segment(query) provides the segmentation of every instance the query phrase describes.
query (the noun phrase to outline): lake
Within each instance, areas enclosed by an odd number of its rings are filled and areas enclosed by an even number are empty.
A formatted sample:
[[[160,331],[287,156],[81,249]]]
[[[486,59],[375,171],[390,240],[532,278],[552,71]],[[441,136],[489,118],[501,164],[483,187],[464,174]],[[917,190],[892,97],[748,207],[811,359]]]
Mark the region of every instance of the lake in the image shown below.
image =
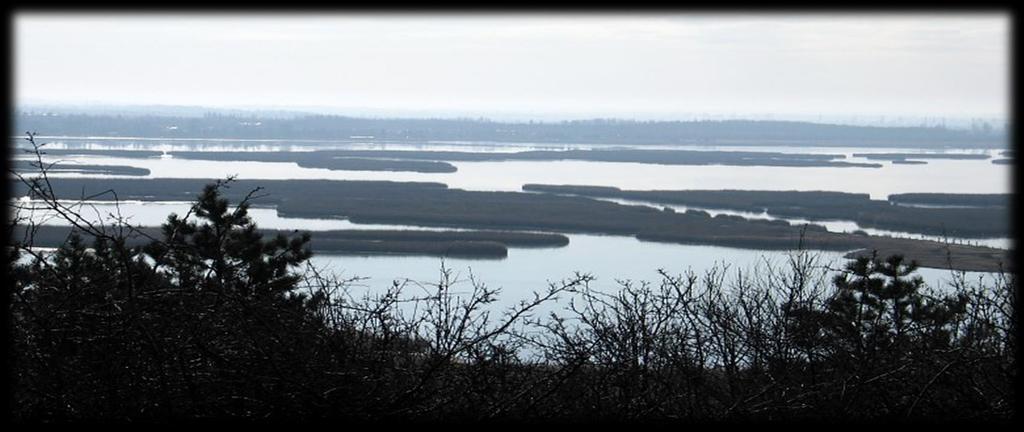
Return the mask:
[[[147,159],[77,155],[46,158],[69,163],[130,166],[150,169],[150,178],[214,178],[235,175],[244,179],[313,179],[358,180],[423,181],[444,183],[453,188],[490,191],[519,191],[524,183],[594,185],[643,190],[660,189],[722,189],[828,191],[867,193],[874,199],[885,199],[889,194],[919,192],[970,193],[1007,193],[1011,191],[1011,165],[992,164],[990,160],[930,160],[924,165],[903,165],[882,161],[882,168],[848,167],[796,167],[758,166],[746,167],[707,165],[658,165],[635,163],[583,161],[521,161],[451,162],[458,170],[453,173],[381,172],[377,171],[342,171],[299,167],[296,163],[270,162],[187,160],[155,157]],[[897,149],[864,148],[849,151],[892,151]],[[865,158],[851,158],[849,162],[870,162]],[[83,176],[63,172],[61,176]],[[773,147],[761,151],[776,151]]]
[[[591,286],[612,291],[618,286],[616,280],[660,282],[659,269],[664,269],[673,275],[692,270],[699,272],[727,263],[731,271],[752,269],[767,262],[781,265],[786,260],[787,252],[700,245],[688,245],[640,241],[632,237],[607,235],[567,234],[570,240],[567,246],[559,248],[509,248],[507,258],[498,260],[484,259],[441,258],[424,256],[377,255],[373,256],[318,254],[310,261],[343,277],[368,278],[353,284],[353,292],[380,291],[392,285],[393,281],[406,279],[425,284],[437,282],[442,262],[463,278],[471,273],[490,287],[502,288],[507,298],[501,298],[499,304],[508,306],[536,291],[542,291],[550,282],[572,277],[575,272],[589,273],[597,278]],[[103,202],[89,203],[79,208],[83,215],[95,220],[112,220],[110,215],[130,215],[126,220],[133,224],[149,226],[161,224],[169,213],[186,214],[192,204],[185,202],[152,202],[126,201],[117,206]],[[356,224],[344,219],[282,218],[273,208],[251,208],[249,213],[258,226],[274,229],[298,229],[314,231],[341,229],[438,229],[406,225]],[[946,285],[953,275],[949,270],[923,268],[918,271],[929,285],[939,287]],[[842,252],[815,251],[830,268],[841,268],[845,261]],[[64,221],[47,216],[47,212],[36,212],[33,218],[45,224],[66,225]],[[994,276],[981,272],[964,272],[968,277],[974,279],[981,277],[989,280]]]
[[[990,160],[930,160],[924,165],[900,165],[882,161],[882,168],[700,166],[574,161],[452,162],[459,170],[454,173],[336,171],[300,167],[293,163],[202,161],[159,157],[142,159],[95,156],[63,156],[57,159],[71,163],[135,166],[151,170],[150,178],[215,178],[235,175],[243,179],[306,179],[432,181],[467,190],[518,191],[527,183],[595,185],[644,190],[672,189],[827,190],[870,194],[873,199],[885,199],[889,194],[915,192],[984,193],[1009,193],[1011,166],[992,164]],[[536,249],[510,248],[508,257],[502,260],[445,259],[445,265],[466,277],[470,272],[487,285],[502,288],[508,303],[545,288],[548,282],[570,277],[577,271],[594,274],[598,288],[615,289],[617,279],[659,281],[658,268],[677,274],[690,269],[698,272],[727,262],[732,270],[751,268],[766,261],[782,263],[786,253],[722,247],[641,242],[633,237],[569,234],[570,242],[567,247]],[[397,279],[436,283],[442,260],[434,257],[392,256],[317,255],[312,261],[345,276],[366,277],[356,289],[382,290]],[[154,150],[196,150],[212,143],[216,150],[301,151],[316,148],[324,143],[151,140],[90,140],[56,142],[52,147]],[[348,142],[331,144],[328,148],[402,150],[512,151],[588,148],[584,143],[579,146],[531,144],[496,146],[486,143],[389,144]],[[266,228],[316,230],[343,229],[425,229],[411,226],[354,224],[346,220],[283,218],[272,208],[255,208],[250,211],[259,226]],[[894,148],[719,146],[715,147],[672,146],[689,149],[845,154],[848,161],[868,161],[850,156],[854,153],[913,153],[921,150]],[[169,212],[186,213],[189,203],[149,203],[123,202],[120,211],[136,224],[153,225],[161,223]],[[837,232],[861,229],[873,234],[920,237],[914,234],[865,229],[849,221],[815,222]],[[942,285],[951,278],[949,270],[921,269],[920,273],[933,287]],[[985,245],[1010,248],[1009,238],[965,240]],[[842,266],[841,252],[820,252],[834,269]],[[710,209],[714,212],[755,218],[772,218],[765,214],[750,214]],[[111,213],[112,206],[97,203],[98,214]],[[998,150],[957,151],[983,153],[998,157]],[[968,273],[971,278],[992,276],[981,273]],[[685,206],[667,206],[685,211]],[[622,202],[639,206],[646,203]]]

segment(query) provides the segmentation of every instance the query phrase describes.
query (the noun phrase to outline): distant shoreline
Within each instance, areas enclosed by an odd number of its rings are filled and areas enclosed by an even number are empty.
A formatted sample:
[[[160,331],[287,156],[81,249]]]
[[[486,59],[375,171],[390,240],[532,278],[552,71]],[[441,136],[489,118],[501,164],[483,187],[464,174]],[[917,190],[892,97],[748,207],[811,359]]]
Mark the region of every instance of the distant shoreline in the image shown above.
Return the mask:
[[[331,115],[304,115],[287,118],[221,115],[194,117],[158,115],[117,116],[68,113],[54,114],[22,111],[14,115],[15,131],[47,131],[51,136],[124,137],[167,139],[177,138],[192,139],[321,140],[358,139],[373,141],[489,141],[501,143],[529,142],[558,144],[575,143],[627,144],[648,146],[692,144],[729,145],[757,145],[761,142],[799,146],[847,146],[941,148],[957,147],[1008,149],[1010,137],[1004,132],[980,131],[915,126],[860,126],[800,121],[751,120],[641,121],[617,119],[597,119],[551,122],[502,122],[483,119],[393,118],[372,118]]]

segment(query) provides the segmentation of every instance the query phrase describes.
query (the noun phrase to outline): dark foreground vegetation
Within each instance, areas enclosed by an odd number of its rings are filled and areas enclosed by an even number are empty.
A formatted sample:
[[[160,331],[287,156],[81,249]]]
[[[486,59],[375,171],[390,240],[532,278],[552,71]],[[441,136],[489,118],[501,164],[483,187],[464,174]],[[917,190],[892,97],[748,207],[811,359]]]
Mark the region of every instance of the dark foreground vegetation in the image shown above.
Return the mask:
[[[613,187],[526,184],[523,191],[530,191],[596,197],[618,198],[666,204],[674,204],[698,207],[738,210],[757,213],[766,212],[770,215],[785,218],[804,218],[812,220],[851,220],[864,227],[925,234],[975,238],[1008,236],[1009,230],[1009,206],[1010,198],[1008,194],[894,194],[887,200],[872,200],[868,194],[838,192],[804,191],[700,190],[623,190]],[[894,203],[936,205],[956,205],[956,208],[930,208],[892,205]]]
[[[281,216],[316,218],[345,217],[356,223],[413,225],[491,230],[524,230],[568,233],[577,232],[635,236],[641,240],[765,249],[784,250],[800,246],[810,249],[850,251],[857,249],[899,250],[923,266],[978,271],[997,271],[1012,264],[1005,250],[976,246],[952,245],[931,241],[829,232],[819,225],[791,225],[786,221],[748,220],[738,216],[720,215],[713,217],[702,211],[673,212],[642,206],[630,206],[583,197],[517,192],[485,192],[450,189],[439,183],[415,183],[313,180],[236,181],[223,192],[226,198],[237,201],[245,198],[249,190],[261,186],[260,204],[275,206]],[[54,195],[62,199],[89,197],[94,200],[133,199],[155,201],[187,201],[211,179],[69,179],[52,184]],[[12,192],[16,198],[30,192],[25,185],[16,184]]]
[[[957,147],[1007,148],[1006,132],[987,130],[958,130],[941,127],[872,127],[788,121],[716,120],[686,121],[642,121],[603,119],[550,122],[499,122],[486,120],[456,119],[359,118],[329,115],[303,115],[281,118],[209,114],[205,116],[104,115],[34,112],[19,112],[14,116],[15,130],[43,130],[58,136],[115,136],[120,137],[338,140],[356,136],[382,141],[391,140],[422,142],[433,140],[463,141],[583,143],[662,145],[669,144],[862,146],[919,147],[924,148]]]
[[[590,288],[591,277],[579,274],[549,285],[505,312],[492,308],[499,293],[476,280],[459,287],[446,269],[426,293],[397,284],[387,291],[357,296],[349,284],[308,266],[310,236],[263,236],[247,214],[251,194],[229,205],[223,183],[204,186],[191,211],[197,220],[171,215],[157,236],[139,245],[125,241],[135,230],[129,225],[96,226],[57,200],[45,176],[27,183],[33,198],[46,202],[94,241],[73,236],[50,255],[33,248],[33,236],[14,237],[7,248],[12,345],[10,350],[12,415],[18,421],[219,419],[286,420],[629,421],[667,422],[817,420],[838,421],[966,421],[1008,422],[1016,416],[1016,284],[1012,274],[978,285],[961,277],[943,291],[929,290],[913,273],[917,265],[898,256],[873,256],[852,261],[834,277],[805,251],[796,251],[787,265],[729,276],[724,268],[679,276],[665,271],[659,284],[622,282],[618,290],[605,292]]]
[[[318,253],[371,255],[380,254],[398,254],[469,258],[507,258],[509,247],[560,247],[569,244],[569,238],[561,234],[541,233],[484,231],[366,230],[333,230],[317,232],[310,242],[311,250]],[[69,226],[39,226],[17,225],[12,232],[15,238],[23,238],[31,233],[35,246],[50,248],[58,247],[63,244],[73,235],[77,235],[90,244],[94,236]],[[160,236],[161,229],[154,227],[134,227],[132,235],[125,237],[126,245],[131,246],[140,245]],[[291,232],[260,229],[260,236],[270,237]],[[85,208],[76,211],[86,212]]]

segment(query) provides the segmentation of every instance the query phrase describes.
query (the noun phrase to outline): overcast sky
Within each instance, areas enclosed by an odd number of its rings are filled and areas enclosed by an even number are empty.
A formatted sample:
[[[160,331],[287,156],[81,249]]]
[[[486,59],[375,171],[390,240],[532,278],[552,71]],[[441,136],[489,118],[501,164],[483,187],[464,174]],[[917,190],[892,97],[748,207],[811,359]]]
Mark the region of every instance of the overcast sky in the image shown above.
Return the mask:
[[[1004,117],[1008,109],[1009,19],[1006,14],[876,15],[695,14],[371,15],[168,15],[22,13],[15,15],[15,88],[17,103],[75,103],[194,105],[221,107],[357,108],[492,115],[500,112],[566,116],[670,117],[687,113],[868,114],[884,115]]]

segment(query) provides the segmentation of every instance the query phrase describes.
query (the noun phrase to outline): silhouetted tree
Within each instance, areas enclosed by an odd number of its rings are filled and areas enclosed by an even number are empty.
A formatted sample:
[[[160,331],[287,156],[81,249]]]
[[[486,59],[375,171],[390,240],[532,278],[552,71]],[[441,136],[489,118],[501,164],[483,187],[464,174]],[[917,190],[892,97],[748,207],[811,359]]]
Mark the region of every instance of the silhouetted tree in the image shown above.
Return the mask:
[[[835,277],[807,251],[794,252],[785,268],[766,267],[739,274],[730,286],[723,267],[677,276],[661,271],[661,284],[624,281],[611,293],[590,287],[591,276],[577,273],[499,314],[492,306],[501,293],[470,277],[468,290],[452,289],[459,281],[444,264],[436,285],[396,281],[389,289],[354,296],[349,283],[309,265],[309,234],[263,238],[247,212],[257,188],[232,207],[223,195],[231,180],[206,185],[186,216],[170,215],[156,239],[121,220],[108,227],[83,216],[80,202],[70,204],[55,197],[41,149],[30,135],[39,177],[21,177],[34,201],[11,203],[17,210],[39,205],[75,227],[67,241],[51,252],[33,246],[33,220],[14,215],[8,249],[13,413],[16,420],[130,420],[226,418],[265,419],[300,418],[468,420],[593,420],[959,419],[1008,420],[1015,414],[1016,286],[1012,273],[989,284],[970,284],[961,273],[946,293],[935,293],[914,272],[918,265],[899,256],[857,258]],[[539,306],[558,299],[567,307],[544,318],[532,316]]]

